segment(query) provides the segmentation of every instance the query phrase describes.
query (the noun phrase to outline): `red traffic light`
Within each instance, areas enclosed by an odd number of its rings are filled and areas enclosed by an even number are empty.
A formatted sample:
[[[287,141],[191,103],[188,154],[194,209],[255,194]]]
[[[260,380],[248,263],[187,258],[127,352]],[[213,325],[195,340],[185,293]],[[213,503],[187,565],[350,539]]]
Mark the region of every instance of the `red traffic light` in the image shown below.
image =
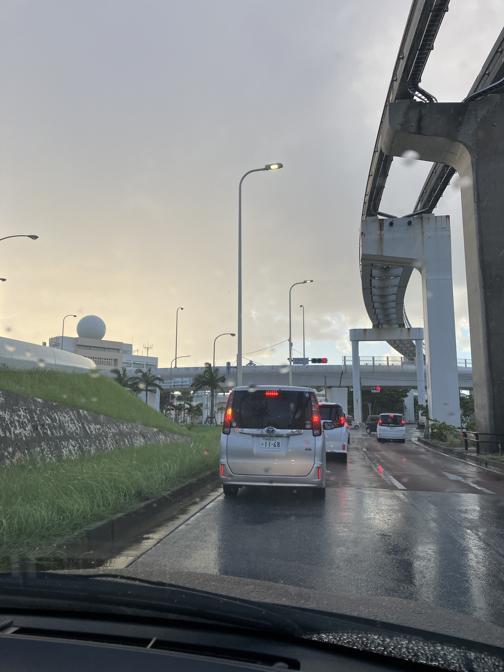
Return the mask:
[[[311,358],[310,362],[313,364],[326,364],[328,363],[328,359],[327,357],[324,357],[320,358]]]

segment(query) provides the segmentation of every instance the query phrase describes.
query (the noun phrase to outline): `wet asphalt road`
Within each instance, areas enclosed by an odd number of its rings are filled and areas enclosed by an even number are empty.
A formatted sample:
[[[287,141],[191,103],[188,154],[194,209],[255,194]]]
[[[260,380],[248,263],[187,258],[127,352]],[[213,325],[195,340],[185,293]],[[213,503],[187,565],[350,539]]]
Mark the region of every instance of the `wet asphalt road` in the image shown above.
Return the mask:
[[[378,444],[375,437],[358,436],[352,431],[352,443],[347,464],[334,459],[328,460],[328,489],[325,501],[317,501],[306,491],[243,489],[236,499],[225,500],[220,496],[132,563],[126,572],[155,580],[168,580],[171,571],[200,572],[269,581],[332,593],[343,593],[358,597],[395,597],[418,600],[471,615],[504,626],[504,476],[442,455],[409,440],[404,444]]]

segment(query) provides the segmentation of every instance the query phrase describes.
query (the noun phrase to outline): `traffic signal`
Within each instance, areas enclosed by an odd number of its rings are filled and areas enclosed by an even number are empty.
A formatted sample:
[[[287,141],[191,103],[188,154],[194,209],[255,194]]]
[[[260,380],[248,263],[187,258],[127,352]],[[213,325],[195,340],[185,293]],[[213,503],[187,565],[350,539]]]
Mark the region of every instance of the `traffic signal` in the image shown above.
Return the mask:
[[[311,358],[310,362],[313,364],[326,364],[328,363],[328,359],[327,357],[324,357],[320,358]]]

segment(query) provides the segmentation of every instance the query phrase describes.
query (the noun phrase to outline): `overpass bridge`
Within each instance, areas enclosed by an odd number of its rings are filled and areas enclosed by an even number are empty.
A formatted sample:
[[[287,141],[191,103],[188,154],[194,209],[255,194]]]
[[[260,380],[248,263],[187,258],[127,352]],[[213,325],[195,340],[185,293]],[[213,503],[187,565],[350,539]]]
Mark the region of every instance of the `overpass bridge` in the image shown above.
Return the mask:
[[[401,387],[416,389],[417,383],[416,363],[400,357],[360,357],[360,365],[361,385],[365,387],[379,385],[383,387]],[[332,387],[352,387],[352,357],[344,357],[340,365],[310,365],[293,367],[293,384],[317,388]],[[284,364],[271,366],[243,366],[244,385],[269,384],[273,385],[288,384],[288,366]],[[179,367],[175,369],[165,368],[158,369],[157,374],[163,379],[162,388],[178,390],[189,388],[195,376],[203,372],[203,367]],[[458,361],[458,371],[459,389],[473,389],[471,361],[462,359]],[[236,383],[236,366],[219,367],[219,372],[226,377],[223,387],[232,388]]]
[[[504,434],[502,399],[504,395],[504,360],[501,337],[504,332],[504,295],[502,291],[502,268],[504,192],[502,188],[504,153],[504,29],[499,35],[465,99],[461,102],[439,103],[434,95],[419,85],[449,4],[449,0],[413,0],[389,85],[374,147],[363,202],[360,243],[360,261],[363,299],[374,329],[411,327],[404,306],[405,292],[413,270],[420,270],[422,283],[429,406],[440,410],[435,416],[457,425],[458,406],[457,371],[451,268],[449,218],[432,214],[455,172],[460,174],[471,343],[474,366],[474,393],[477,424],[480,431]],[[394,156],[404,156],[406,151],[434,164],[411,212],[401,217],[380,211],[380,204]],[[416,355],[413,341],[389,339],[389,344],[412,361]]]

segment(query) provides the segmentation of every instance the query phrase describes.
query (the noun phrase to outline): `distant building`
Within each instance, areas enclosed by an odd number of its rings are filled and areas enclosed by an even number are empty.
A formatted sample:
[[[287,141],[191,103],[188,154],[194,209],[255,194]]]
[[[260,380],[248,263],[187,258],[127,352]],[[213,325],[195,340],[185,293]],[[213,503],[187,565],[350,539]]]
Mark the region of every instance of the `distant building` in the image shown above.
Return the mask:
[[[105,323],[99,316],[89,315],[82,318],[77,325],[77,337],[63,337],[63,350],[84,356],[94,361],[97,367],[102,370],[108,370],[125,367],[132,370],[141,369],[151,369],[154,373],[158,367],[158,358],[154,356],[145,356],[134,353],[132,344],[115,341],[105,340],[106,327]],[[62,336],[56,336],[49,339],[49,346],[56,348],[61,348]]]

